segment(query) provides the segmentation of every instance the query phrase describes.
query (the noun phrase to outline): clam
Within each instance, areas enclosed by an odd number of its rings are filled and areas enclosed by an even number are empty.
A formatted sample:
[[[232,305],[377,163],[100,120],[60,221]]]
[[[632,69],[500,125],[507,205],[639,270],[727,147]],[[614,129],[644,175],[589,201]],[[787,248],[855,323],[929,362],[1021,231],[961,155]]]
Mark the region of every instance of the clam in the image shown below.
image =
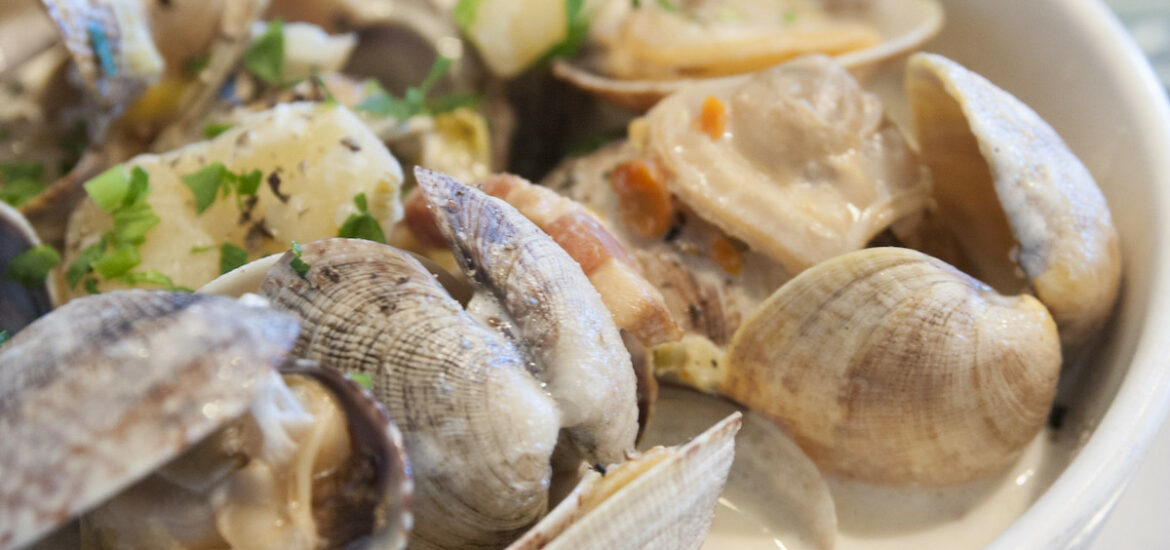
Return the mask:
[[[941,261],[909,249],[871,248],[837,257],[810,268],[780,288],[739,328],[726,353],[717,390],[784,426],[821,468],[872,483],[944,485],[966,482],[1001,470],[1013,462],[1043,427],[1054,397],[1062,355],[1054,321],[1043,305],[1030,295],[1007,297]]]
[[[588,471],[572,492],[532,529],[507,549],[512,550],[602,548],[615,550],[660,549],[695,550],[701,545],[710,526],[716,501],[725,483],[735,455],[735,437],[742,423],[741,414],[734,412],[687,443],[674,447],[657,446],[632,456],[622,463]]]
[[[301,277],[289,266],[295,256],[287,254],[268,274],[261,286],[276,306],[301,317],[304,327],[293,353],[320,361],[324,367],[344,372],[361,372],[371,377],[375,394],[402,426],[415,480],[415,526],[410,544],[412,548],[447,548],[471,545],[501,546],[516,537],[546,509],[550,474],[550,458],[557,441],[561,415],[554,401],[526,368],[527,359],[497,330],[480,324],[444,290],[420,263],[405,252],[370,241],[334,239],[303,244],[301,260],[311,266]]]
[[[148,16],[142,4],[135,0],[44,0],[43,4],[57,26],[62,38],[74,61],[84,83],[103,108],[119,112],[139,96],[145,88],[159,79],[164,69],[164,62],[149,32]]]
[[[16,548],[36,540],[58,524],[84,512],[82,534],[99,547],[200,547],[204,543],[235,545],[279,544],[288,548],[377,544],[377,548],[400,548],[410,521],[406,506],[411,486],[397,431],[381,409],[355,385],[315,369],[294,368],[282,379],[274,368],[284,363],[299,328],[293,318],[256,303],[206,295],[134,290],[74,300],[26,328],[0,349],[0,434],[7,444],[0,451],[0,548]]]
[[[647,428],[640,446],[676,444],[733,413],[743,413],[742,426],[735,439],[735,459],[731,466],[707,541],[707,546],[735,545],[749,528],[758,527],[788,550],[832,550],[837,537],[838,520],[835,504],[828,485],[817,467],[791,438],[773,422],[724,399],[665,384],[660,393],[655,417]]]
[[[35,287],[29,287],[19,282],[0,279],[0,330],[13,334],[52,309],[55,295],[53,285],[45,284]],[[40,241],[26,219],[15,209],[0,201],[0,276],[4,275],[11,261],[20,254],[40,244]]]
[[[485,317],[501,307],[516,328],[515,338],[526,343],[540,373],[560,407],[563,425],[588,461],[616,463],[633,447],[636,431],[635,380],[629,357],[608,311],[579,266],[567,253],[528,219],[502,201],[444,175],[416,167],[415,175],[442,232],[461,267],[479,291],[469,307],[474,310],[477,302],[485,307]]]
[[[795,273],[828,258],[860,248],[895,221],[921,212],[928,198],[930,180],[897,127],[887,118],[877,97],[864,91],[842,66],[824,56],[809,56],[764,71],[739,84],[694,86],[676,93],[655,107],[642,121],[631,122],[631,138],[643,156],[662,164],[666,188],[704,219]]]
[[[1106,201],[1089,172],[1045,121],[1016,98],[951,60],[933,54],[915,54],[907,65],[906,82],[924,160],[933,172],[940,216],[957,240],[965,257],[944,259],[972,264],[973,274],[1005,292],[1018,292],[1029,286],[1055,317],[1064,344],[1082,344],[1103,323],[1117,297],[1121,268],[1118,238]]]
[[[642,112],[669,95],[698,83],[719,82],[729,85],[745,80],[743,74],[764,69],[802,55],[817,53],[836,55],[842,65],[862,77],[919,47],[939,31],[944,17],[940,5],[933,0],[854,2],[821,2],[744,0],[730,1],[705,0],[663,4],[648,1],[632,9],[626,2],[612,2],[595,17],[585,54],[575,59],[555,61],[553,71],[559,77],[610,102]]]

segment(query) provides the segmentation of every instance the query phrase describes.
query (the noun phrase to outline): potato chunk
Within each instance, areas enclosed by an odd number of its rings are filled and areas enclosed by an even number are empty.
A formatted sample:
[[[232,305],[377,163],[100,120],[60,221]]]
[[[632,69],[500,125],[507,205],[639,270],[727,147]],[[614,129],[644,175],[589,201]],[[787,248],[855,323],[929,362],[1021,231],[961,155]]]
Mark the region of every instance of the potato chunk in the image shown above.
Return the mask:
[[[147,200],[161,220],[147,235],[147,241],[137,249],[143,261],[132,272],[160,271],[180,287],[197,288],[220,274],[220,246],[227,243],[247,249],[249,260],[288,249],[290,241],[305,242],[335,236],[347,217],[357,212],[353,197],[364,192],[370,213],[387,231],[403,214],[398,192],[403,179],[400,165],[373,133],[351,111],[340,105],[297,103],[278,105],[267,111],[247,115],[240,123],[215,138],[158,155],[140,155],[127,163],[144,169],[150,176],[150,194]],[[181,178],[219,161],[230,171],[243,174],[260,169],[263,178],[252,206],[247,198],[239,202],[234,194],[226,198],[221,195],[203,213],[196,213],[195,196]],[[103,233],[112,228],[112,217],[87,198],[71,217],[66,240],[65,268],[69,267],[83,249],[100,240]],[[97,288],[103,291],[127,286],[123,281],[99,279]],[[74,296],[85,292],[80,284],[69,292]]]

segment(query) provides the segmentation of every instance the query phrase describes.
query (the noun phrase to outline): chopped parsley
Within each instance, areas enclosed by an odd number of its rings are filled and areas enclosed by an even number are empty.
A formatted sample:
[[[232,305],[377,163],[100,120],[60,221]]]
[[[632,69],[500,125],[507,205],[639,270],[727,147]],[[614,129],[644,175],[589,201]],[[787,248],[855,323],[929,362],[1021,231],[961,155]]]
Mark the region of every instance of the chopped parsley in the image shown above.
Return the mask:
[[[590,21],[585,9],[584,0],[564,0],[566,17],[566,31],[565,38],[559,43],[555,45],[538,59],[538,64],[547,62],[555,58],[574,56],[587,36]],[[660,4],[667,0],[659,0]]]
[[[9,341],[10,337],[9,333],[5,330],[0,330],[0,346],[2,346]]]
[[[292,241],[291,244],[291,249],[294,255],[289,265],[300,278],[304,278],[311,266],[302,260],[302,249],[299,243]]]
[[[362,372],[352,371],[347,373],[346,372],[346,377],[368,391],[373,391],[373,383],[372,378],[367,374]]]
[[[207,252],[215,248],[212,246],[192,246],[190,249],[190,254],[197,254]]]
[[[243,197],[248,196],[255,196],[262,179],[262,174],[258,169],[245,173],[230,172],[222,162],[217,161],[197,171],[182,177],[183,182],[191,191],[195,200],[195,207],[197,214],[201,214],[215,202],[217,196],[227,197],[234,193],[236,197],[238,209],[244,210]]]
[[[246,250],[230,243],[224,243],[220,248],[220,273],[223,274],[233,270],[247,263],[248,258],[248,254]]]
[[[438,56],[433,64],[424,80],[419,86],[408,88],[402,98],[395,97],[374,80],[368,80],[366,84],[367,97],[357,104],[354,108],[378,116],[389,116],[401,121],[419,115],[433,115],[451,111],[463,106],[473,105],[480,101],[480,96],[474,93],[464,94],[454,94],[438,98],[427,98],[432,89],[449,70],[453,60],[449,58]]]
[[[787,10],[782,14],[782,19],[785,24],[790,24],[795,23],[798,18],[798,12],[794,10]]]
[[[339,229],[337,237],[363,239],[386,244],[386,237],[379,223],[368,211],[367,196],[363,193],[358,193],[353,200],[359,212],[350,215]]]
[[[3,186],[0,186],[0,200],[13,206],[18,207],[27,202],[45,190],[47,186],[43,180],[44,164],[35,162],[11,162],[9,163],[0,163],[0,175],[3,179]]]
[[[193,57],[186,60],[183,65],[183,72],[190,76],[196,76],[209,66],[210,60],[210,54],[204,54],[199,56]]]
[[[475,20],[482,1],[483,0],[459,0],[453,11],[453,17],[456,23],[465,33],[470,34],[469,30]]]
[[[209,139],[214,138],[232,128],[235,125],[228,123],[218,123],[212,122],[204,125],[203,132],[204,137]]]
[[[311,70],[310,81],[315,91],[319,91],[323,97],[323,102],[325,105],[334,106],[338,104],[336,99],[325,83],[323,79],[315,67]]]
[[[118,165],[97,176],[84,184],[85,191],[95,203],[113,219],[113,227],[102,235],[99,241],[84,249],[66,271],[66,282],[73,288],[85,278],[85,289],[91,293],[97,293],[97,279],[87,276],[92,273],[102,279],[122,281],[132,285],[143,283],[156,284],[171,289],[181,289],[174,286],[170,278],[156,271],[131,273],[132,269],[142,263],[138,248],[145,242],[147,233],[159,223],[160,219],[146,200],[150,192],[148,173],[139,166],[128,170],[125,165]]]
[[[283,80],[283,69],[285,49],[284,45],[283,22],[279,19],[275,19],[269,22],[265,31],[248,49],[244,55],[244,64],[247,69],[258,78],[269,84],[280,85]]]
[[[103,27],[98,22],[90,22],[86,29],[91,46],[98,61],[102,71],[106,76],[111,77],[117,76],[117,66],[114,59],[112,49]]]
[[[17,282],[25,286],[33,288],[43,286],[51,269],[60,263],[60,257],[57,251],[51,246],[43,244],[24,251],[10,261],[4,275],[5,279]]]

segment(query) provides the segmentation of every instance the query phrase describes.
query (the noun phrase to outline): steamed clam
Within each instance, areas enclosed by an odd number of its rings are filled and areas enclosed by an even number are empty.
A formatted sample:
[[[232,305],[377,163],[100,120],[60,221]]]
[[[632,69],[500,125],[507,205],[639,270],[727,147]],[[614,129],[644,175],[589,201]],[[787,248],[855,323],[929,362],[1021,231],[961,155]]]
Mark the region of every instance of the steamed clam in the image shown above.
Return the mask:
[[[576,59],[556,61],[553,72],[560,78],[616,104],[636,110],[646,110],[666,96],[702,82],[721,82],[727,85],[743,80],[745,74],[764,69],[800,56],[817,53],[837,55],[844,66],[862,75],[917,48],[940,30],[942,23],[942,9],[932,0],[904,2],[877,1],[860,3],[850,2],[728,0],[689,0],[678,2],[607,3],[597,12],[585,53]]]
[[[947,225],[959,242],[962,256],[952,261],[972,263],[975,275],[1010,293],[1029,286],[1054,315],[1065,345],[1082,344],[1102,325],[1117,298],[1121,272],[1118,237],[1105,199],[1090,173],[1046,122],[1016,98],[951,60],[932,54],[917,54],[908,61],[906,81],[924,159],[935,175],[935,196]]]
[[[840,256],[811,268],[780,288],[740,328],[728,349],[720,392],[785,425],[820,467],[879,484],[953,484],[972,480],[1006,468],[1043,427],[1054,396],[1061,362],[1060,345],[1052,317],[1040,302],[1030,296],[1006,297],[938,260],[912,250],[890,248],[873,248]]]
[[[406,504],[411,486],[396,429],[379,406],[354,384],[311,369],[292,370],[282,379],[274,369],[284,363],[298,331],[296,320],[262,305],[206,295],[134,290],[75,300],[26,328],[1,350],[0,431],[5,441],[0,492],[0,547],[15,548],[36,540],[55,525],[84,512],[83,531],[99,547],[200,547],[204,544],[280,545],[290,548],[308,548],[377,539],[381,548],[399,548],[410,522]],[[344,517],[339,510],[362,510],[354,517]],[[124,521],[128,512],[135,512],[135,522]]]

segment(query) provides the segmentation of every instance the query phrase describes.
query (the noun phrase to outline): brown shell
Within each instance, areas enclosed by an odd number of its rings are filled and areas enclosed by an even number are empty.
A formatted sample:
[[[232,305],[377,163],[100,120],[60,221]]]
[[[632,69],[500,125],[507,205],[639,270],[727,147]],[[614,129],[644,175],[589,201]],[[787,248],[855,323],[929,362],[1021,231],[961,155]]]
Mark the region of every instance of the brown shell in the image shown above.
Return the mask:
[[[1054,398],[1061,361],[1060,345],[1052,317],[1040,302],[1029,296],[1005,297],[941,261],[908,249],[872,248],[847,254],[814,266],[780,288],[738,331],[728,349],[726,375],[720,392],[785,426],[805,451],[820,467],[872,483],[945,485],[966,482],[1008,467],[1042,428]]]
[[[263,378],[282,363],[299,330],[294,318],[270,309],[246,305],[228,298],[173,292],[132,290],[77,299],[28,326],[0,350],[0,480],[0,548],[14,548],[30,542],[61,523],[99,503],[155,469],[247,409]]]

